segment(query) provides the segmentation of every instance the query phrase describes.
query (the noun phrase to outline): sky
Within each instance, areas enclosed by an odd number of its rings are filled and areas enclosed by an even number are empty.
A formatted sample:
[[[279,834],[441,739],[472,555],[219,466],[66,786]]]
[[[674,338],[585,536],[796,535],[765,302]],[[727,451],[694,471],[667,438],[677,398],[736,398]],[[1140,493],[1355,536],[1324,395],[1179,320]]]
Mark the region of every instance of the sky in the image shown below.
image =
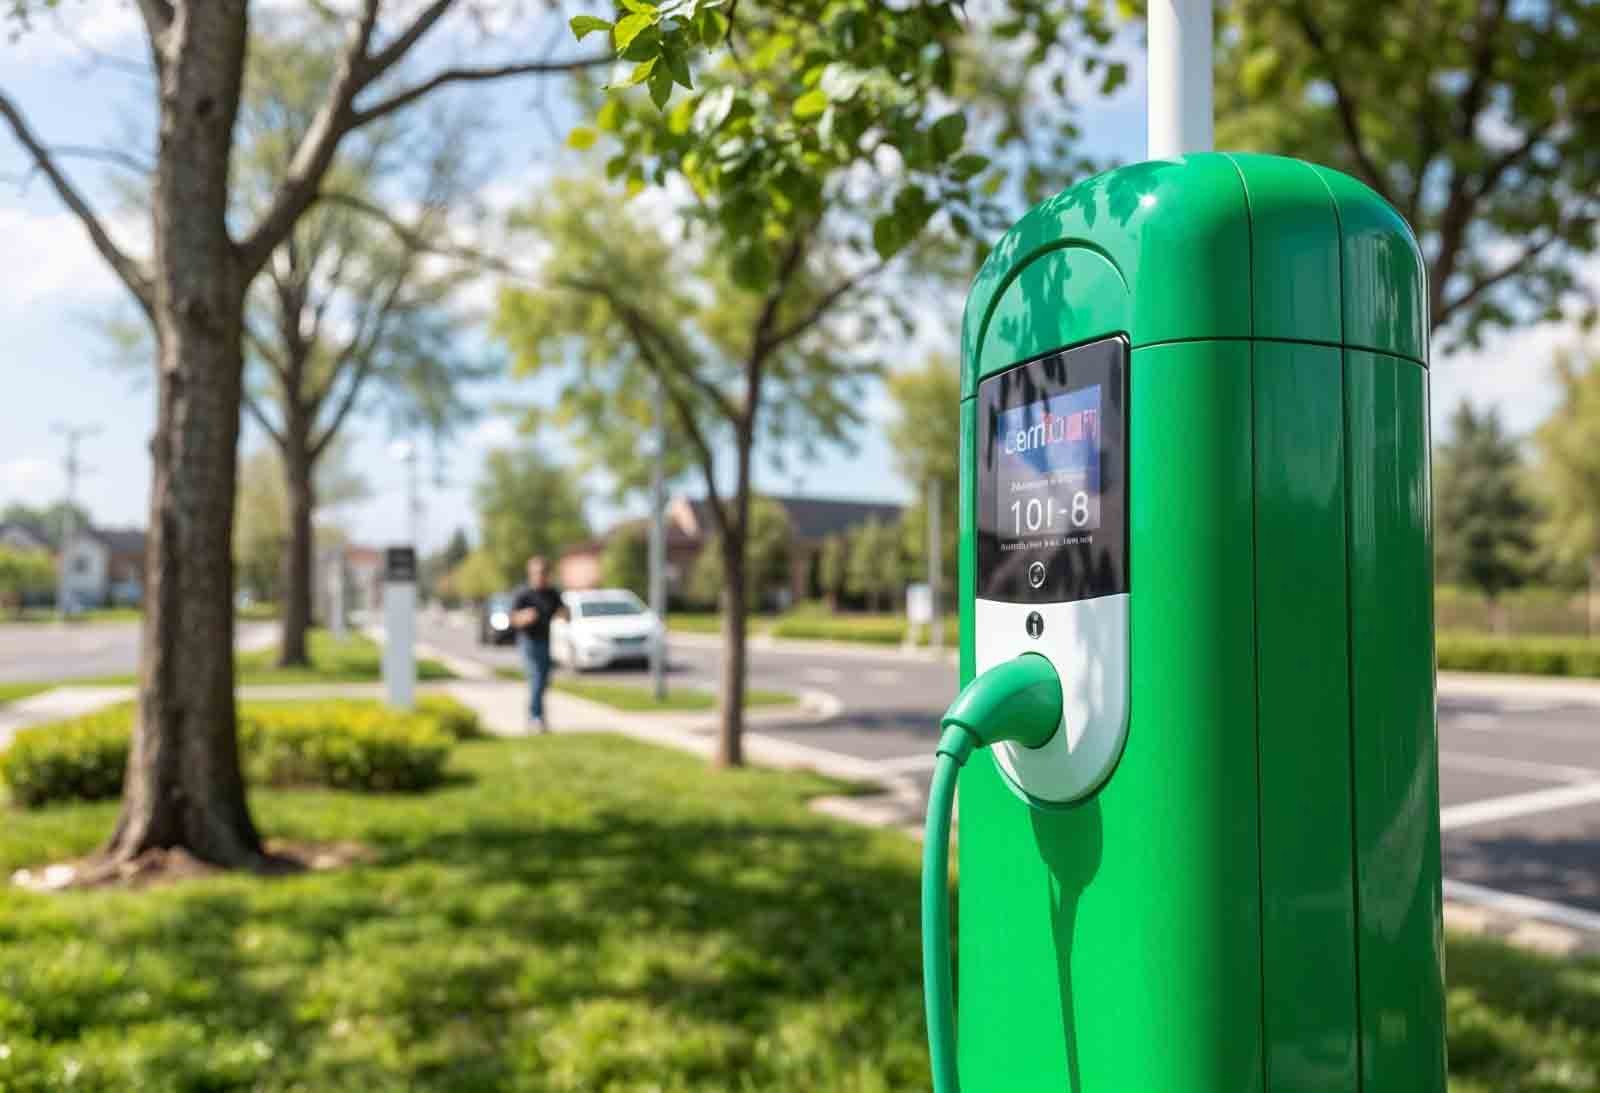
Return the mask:
[[[42,505],[65,495],[65,440],[53,430],[60,424],[98,428],[84,440],[78,498],[100,526],[142,525],[147,515],[154,395],[147,368],[118,359],[100,324],[107,316],[132,314],[124,291],[105,267],[85,235],[5,133],[0,133],[0,255],[8,274],[0,312],[0,505],[13,501]],[[70,35],[50,20],[15,42],[0,36],[0,85],[50,144],[136,149],[148,89],[116,60],[139,57],[141,47],[132,6],[108,0],[69,6]],[[1494,337],[1482,349],[1435,359],[1431,377],[1436,436],[1459,401],[1497,406],[1511,431],[1525,435],[1550,411],[1556,399],[1547,366],[1554,349],[1574,341],[1570,330],[1548,322]],[[472,489],[487,450],[523,442],[506,404],[550,402],[550,385],[503,379],[476,388],[481,417],[422,462],[422,546],[436,548],[455,527],[474,528]],[[572,109],[523,85],[501,84],[478,96],[493,145],[483,198],[497,208],[513,204],[549,173],[583,166],[561,143],[562,130],[577,120]],[[898,477],[882,434],[893,409],[880,389],[868,399],[855,446],[780,472],[760,463],[756,485],[768,491],[878,500],[907,500],[912,488]],[[362,543],[403,542],[407,533],[406,468],[390,454],[395,437],[375,418],[356,421],[348,454],[371,488],[371,497],[332,514]],[[1129,38],[1130,80],[1116,96],[1095,101],[1083,114],[1083,151],[1100,160],[1136,161],[1144,156],[1144,76],[1140,46]],[[145,227],[137,216],[118,209],[106,164],[71,158],[63,161],[130,250],[143,252]],[[931,314],[909,354],[943,345],[954,358],[959,314]],[[623,514],[590,482],[590,516],[599,527]],[[558,458],[565,452],[560,435],[540,435],[535,441]],[[247,427],[242,443],[244,455],[264,443],[261,435]],[[1600,262],[1590,262],[1584,276],[1600,284]],[[483,285],[475,301],[487,305],[494,286]]]

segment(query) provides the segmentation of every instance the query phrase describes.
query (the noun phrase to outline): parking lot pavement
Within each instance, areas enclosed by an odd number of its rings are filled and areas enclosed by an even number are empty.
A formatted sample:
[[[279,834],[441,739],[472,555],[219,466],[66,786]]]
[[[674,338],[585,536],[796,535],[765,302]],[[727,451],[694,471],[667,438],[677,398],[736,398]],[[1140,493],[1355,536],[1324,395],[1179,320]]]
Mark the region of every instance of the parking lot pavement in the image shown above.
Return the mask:
[[[1440,769],[1444,867],[1455,897],[1491,902],[1504,896],[1526,913],[1531,909],[1600,934],[1600,684],[1445,675],[1439,685]],[[751,645],[751,687],[827,691],[840,702],[839,713],[820,723],[764,726],[762,734],[858,761],[896,788],[902,810],[915,816],[932,762],[938,718],[956,691],[956,670],[946,662],[904,656],[892,649],[789,648],[773,643]],[[710,639],[694,638],[674,642],[672,685],[711,687],[716,681],[718,648]],[[452,652],[515,666],[515,649],[478,649],[470,629],[457,630]],[[448,640],[449,628],[428,629],[425,641]],[[635,668],[598,675],[643,680]]]

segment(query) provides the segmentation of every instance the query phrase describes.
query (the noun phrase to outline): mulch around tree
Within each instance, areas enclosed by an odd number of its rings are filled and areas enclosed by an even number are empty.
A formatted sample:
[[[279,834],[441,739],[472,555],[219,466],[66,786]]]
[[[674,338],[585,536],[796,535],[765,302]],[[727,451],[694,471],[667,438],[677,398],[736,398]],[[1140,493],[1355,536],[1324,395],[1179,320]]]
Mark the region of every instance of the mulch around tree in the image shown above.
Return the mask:
[[[186,850],[179,848],[167,850],[151,850],[129,861],[114,861],[96,855],[29,869],[21,869],[12,874],[11,884],[30,891],[47,892],[110,888],[143,889],[235,872],[202,860]],[[319,843],[269,840],[264,858],[250,872],[257,876],[272,877],[296,875],[311,872],[327,872],[376,859],[373,849],[354,842]]]

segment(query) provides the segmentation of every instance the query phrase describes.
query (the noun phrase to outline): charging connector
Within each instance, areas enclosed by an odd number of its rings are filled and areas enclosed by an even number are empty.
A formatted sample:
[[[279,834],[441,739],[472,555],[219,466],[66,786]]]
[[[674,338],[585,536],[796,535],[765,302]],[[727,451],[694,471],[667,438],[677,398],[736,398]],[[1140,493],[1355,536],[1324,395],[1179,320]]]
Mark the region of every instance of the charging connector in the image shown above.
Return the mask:
[[[930,787],[924,842],[922,920],[925,1001],[934,1093],[959,1093],[949,929],[948,882],[950,832],[958,772],[975,750],[1006,740],[1034,748],[1044,745],[1059,728],[1063,706],[1061,680],[1048,658],[1028,652],[997,665],[975,678],[949,707],[941,720],[942,733]]]

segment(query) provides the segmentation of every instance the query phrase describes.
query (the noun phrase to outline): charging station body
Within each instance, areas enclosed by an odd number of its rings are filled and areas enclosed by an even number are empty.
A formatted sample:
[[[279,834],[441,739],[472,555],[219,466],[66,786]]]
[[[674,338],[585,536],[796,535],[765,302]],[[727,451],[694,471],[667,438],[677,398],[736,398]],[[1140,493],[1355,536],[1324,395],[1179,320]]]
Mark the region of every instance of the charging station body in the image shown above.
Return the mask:
[[[974,755],[960,779],[959,1057],[967,1093],[1160,1090],[1164,1093],[1441,1093],[1445,1088],[1424,269],[1412,232],[1372,190],[1332,170],[1277,157],[1209,153],[1116,169],[1041,203],[1002,238],[972,287],[962,328],[961,681],[1020,651],[1043,652],[1061,673],[1065,716],[1056,737],[1038,750],[1003,744]]]

